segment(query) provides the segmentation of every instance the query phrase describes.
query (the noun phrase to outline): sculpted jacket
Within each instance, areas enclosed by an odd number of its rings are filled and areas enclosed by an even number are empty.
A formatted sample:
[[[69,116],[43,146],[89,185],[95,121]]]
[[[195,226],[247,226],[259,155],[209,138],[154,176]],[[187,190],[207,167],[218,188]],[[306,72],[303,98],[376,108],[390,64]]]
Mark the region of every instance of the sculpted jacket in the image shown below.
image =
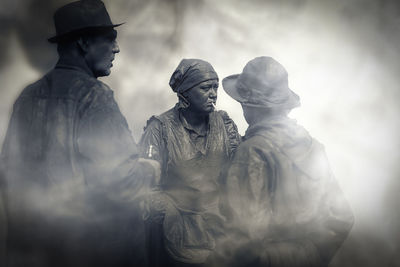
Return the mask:
[[[234,123],[224,111],[214,111],[209,115],[208,128],[204,133],[196,132],[185,120],[177,106],[159,116],[152,117],[149,122],[141,141],[145,156],[149,156],[159,161],[162,166],[162,172],[161,181],[155,186],[164,197],[162,200],[165,211],[165,216],[162,222],[162,230],[154,235],[163,235],[154,242],[163,244],[169,256],[178,261],[188,263],[204,263],[215,247],[216,236],[221,232],[222,218],[218,209],[220,192],[219,183],[220,173],[224,165],[228,163],[240,141],[240,136]],[[154,259],[158,256],[156,251],[149,249]],[[165,262],[158,262],[159,266],[166,266]]]
[[[135,159],[139,153],[126,121],[113,97],[113,92],[107,85],[96,79],[88,68],[68,59],[61,59],[53,70],[41,79],[25,88],[15,103],[1,154],[6,170],[6,192],[9,215],[9,248],[17,248],[25,242],[26,236],[31,236],[30,245],[38,247],[40,243],[49,260],[38,266],[61,266],[63,260],[57,261],[57,253],[49,253],[52,249],[75,255],[64,262],[67,266],[79,265],[74,261],[87,256],[82,256],[90,247],[84,240],[92,240],[101,235],[95,232],[102,228],[106,231],[112,220],[118,221],[118,216],[111,216],[110,210],[117,210],[123,206],[116,207],[110,199],[121,201],[121,196],[134,196],[144,179],[131,179],[131,177],[143,177],[138,172],[142,171]],[[103,233],[104,240],[97,240],[99,244],[117,242],[118,233]],[[35,256],[29,261],[30,250],[22,258],[27,260],[26,264],[34,264]],[[91,264],[86,262],[81,265]]]
[[[86,66],[78,66],[70,62],[63,60],[50,72],[38,81],[25,88],[15,103],[3,147],[2,156],[8,167],[20,168],[22,161],[25,169],[29,168],[29,172],[41,171],[39,183],[45,183],[58,185],[72,179],[79,183],[97,183],[89,179],[93,178],[93,171],[113,169],[129,156],[137,154],[137,149],[125,119],[121,113],[114,99],[112,90],[106,85],[95,78]],[[96,165],[95,170],[91,169],[89,165]]]
[[[307,131],[293,120],[286,117],[272,117],[249,127],[243,141],[239,147],[231,164],[225,175],[226,192],[224,193],[225,213],[228,219],[229,233],[222,249],[233,252],[228,258],[234,256],[230,266],[326,266],[347,236],[353,224],[353,215],[330,169],[323,146],[316,140],[309,135]]]

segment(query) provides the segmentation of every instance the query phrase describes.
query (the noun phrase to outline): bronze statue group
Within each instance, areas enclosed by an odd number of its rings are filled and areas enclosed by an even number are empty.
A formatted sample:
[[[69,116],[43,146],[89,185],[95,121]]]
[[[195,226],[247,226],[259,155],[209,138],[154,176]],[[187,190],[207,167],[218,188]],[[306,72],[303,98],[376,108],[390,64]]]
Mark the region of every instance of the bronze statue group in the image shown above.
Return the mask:
[[[243,137],[239,135],[236,125],[226,112],[215,109],[220,79],[211,64],[201,59],[183,59],[172,74],[169,83],[179,102],[163,114],[151,117],[138,144],[133,139],[127,123],[114,99],[112,90],[96,78],[109,75],[115,54],[119,52],[116,27],[121,24],[113,24],[101,0],[82,0],[59,7],[54,16],[56,35],[48,40],[57,45],[59,60],[55,67],[41,79],[26,87],[15,102],[1,154],[1,224],[0,244],[1,266],[226,266],[327,266],[347,236],[353,224],[353,215],[330,169],[323,146],[301,126],[287,116],[290,111],[300,105],[299,97],[288,86],[288,74],[283,66],[271,57],[260,56],[248,62],[241,73],[222,78],[222,85],[227,94],[240,103],[249,126]]]

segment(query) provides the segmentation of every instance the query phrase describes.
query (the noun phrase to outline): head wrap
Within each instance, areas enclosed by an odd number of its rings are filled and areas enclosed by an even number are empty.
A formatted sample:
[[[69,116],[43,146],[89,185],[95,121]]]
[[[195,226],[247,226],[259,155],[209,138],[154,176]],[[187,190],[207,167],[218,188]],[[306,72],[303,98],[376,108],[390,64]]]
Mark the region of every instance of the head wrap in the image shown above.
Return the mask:
[[[178,66],[172,75],[169,84],[173,91],[180,94],[192,88],[201,83],[209,80],[218,79],[218,75],[213,68],[210,63],[199,59],[183,59]]]

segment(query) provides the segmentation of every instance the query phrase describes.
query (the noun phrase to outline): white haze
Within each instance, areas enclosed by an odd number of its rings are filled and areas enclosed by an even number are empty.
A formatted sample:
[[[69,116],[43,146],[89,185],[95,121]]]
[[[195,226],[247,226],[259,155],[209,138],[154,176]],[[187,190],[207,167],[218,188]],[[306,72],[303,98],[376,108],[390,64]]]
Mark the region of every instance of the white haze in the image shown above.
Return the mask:
[[[111,76],[102,79],[114,90],[117,101],[130,126],[137,142],[149,117],[167,110],[175,104],[176,97],[168,85],[169,77],[182,58],[199,58],[210,61],[221,78],[229,75],[239,73],[250,59],[262,55],[271,56],[284,65],[288,71],[290,87],[300,96],[302,106],[292,112],[291,116],[308,129],[310,133],[325,145],[333,170],[354,211],[356,223],[350,236],[330,266],[394,266],[400,263],[399,248],[400,208],[399,183],[400,137],[400,92],[399,88],[400,58],[400,9],[396,1],[350,0],[330,1],[326,0],[272,1],[254,0],[250,1],[228,0],[213,1],[155,0],[146,1],[110,0],[105,2],[115,23],[125,21],[124,25],[118,28],[118,39],[121,51],[116,58]],[[0,74],[0,138],[4,137],[13,102],[23,87],[39,78],[47,67],[38,68],[26,55],[26,45],[14,28],[18,17],[8,24],[7,40],[2,42],[8,52],[2,59]],[[240,105],[226,95],[220,85],[217,108],[226,110],[236,123],[243,135],[247,126],[243,118]],[[26,15],[26,7],[30,1],[3,2],[0,14],[9,21],[13,14]],[[43,50],[54,49],[50,57],[55,62],[55,48],[43,42]],[[52,1],[57,3],[48,6],[55,7],[68,1]],[[50,30],[52,21],[48,20]],[[50,17],[53,9],[48,11]]]

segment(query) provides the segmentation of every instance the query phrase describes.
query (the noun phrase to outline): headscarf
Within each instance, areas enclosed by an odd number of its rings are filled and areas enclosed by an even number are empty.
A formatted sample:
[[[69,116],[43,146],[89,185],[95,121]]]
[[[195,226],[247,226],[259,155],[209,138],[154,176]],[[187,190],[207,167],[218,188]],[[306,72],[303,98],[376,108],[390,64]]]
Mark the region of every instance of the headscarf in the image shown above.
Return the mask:
[[[198,59],[182,59],[178,66],[172,75],[169,84],[173,91],[179,94],[181,94],[186,91],[205,81],[216,79],[218,80],[218,76],[211,64],[205,61]]]

